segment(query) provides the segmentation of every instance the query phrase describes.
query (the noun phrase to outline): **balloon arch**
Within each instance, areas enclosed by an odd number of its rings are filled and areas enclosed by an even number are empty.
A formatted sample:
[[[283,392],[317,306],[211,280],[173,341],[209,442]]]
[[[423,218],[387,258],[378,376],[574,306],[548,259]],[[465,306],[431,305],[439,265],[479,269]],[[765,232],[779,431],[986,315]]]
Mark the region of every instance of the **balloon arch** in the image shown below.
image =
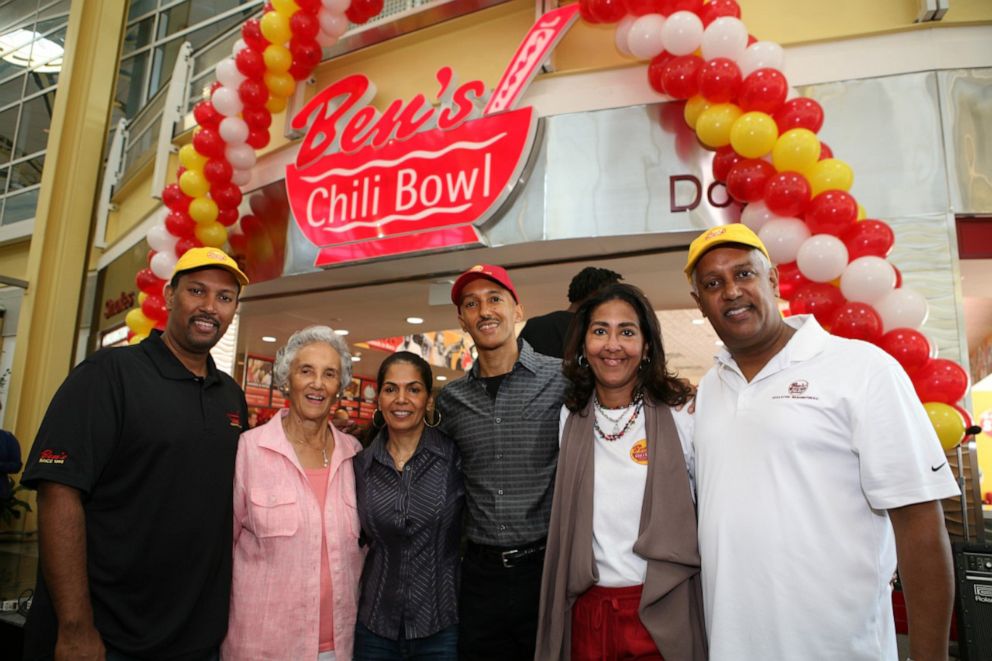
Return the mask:
[[[714,179],[724,183],[730,196],[743,206],[741,221],[759,233],[780,273],[780,295],[789,303],[790,314],[811,314],[834,335],[873,342],[893,356],[909,374],[945,449],[953,449],[962,439],[971,417],[958,404],[967,392],[968,376],[958,363],[935,357],[935,349],[919,330],[929,313],[925,298],[902,285],[900,272],[886,258],[894,243],[893,230],[883,221],[869,218],[850,192],[854,171],[817,138],[825,116],[816,100],[790,97],[781,45],[749,36],[736,0],[580,0],[578,6],[583,21],[615,25],[616,46],[621,53],[646,62],[650,87],[684,103],[684,118],[702,144],[715,151],[712,163]],[[383,11],[383,0],[269,0],[260,19],[247,20],[230,56],[219,62],[209,100],[200,101],[192,111],[197,122],[192,141],[179,150],[178,182],[164,187],[161,198],[171,213],[148,233],[149,266],[136,275],[140,305],[126,315],[132,344],[143,340],[153,327],[163,327],[168,314],[161,291],[179,256],[192,247],[229,245],[237,253],[259,228],[238,217],[242,194],[256,160],[255,151],[268,145],[273,114],[283,111],[298,82],[307,79],[322,59],[322,48],[334,44],[352,23],[363,24]]]

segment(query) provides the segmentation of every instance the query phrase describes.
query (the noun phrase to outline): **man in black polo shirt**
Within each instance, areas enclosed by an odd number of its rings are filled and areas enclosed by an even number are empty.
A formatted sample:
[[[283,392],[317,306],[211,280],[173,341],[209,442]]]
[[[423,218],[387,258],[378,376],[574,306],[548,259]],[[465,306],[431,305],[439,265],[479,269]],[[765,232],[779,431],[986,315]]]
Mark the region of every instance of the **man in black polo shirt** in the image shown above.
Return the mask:
[[[35,596],[25,629],[25,659],[168,659],[195,661],[214,659],[227,628],[232,556],[232,486],[237,441],[248,420],[244,394],[232,378],[217,370],[209,354],[234,317],[241,288],[249,281],[229,256],[214,247],[188,250],[178,262],[165,294],[169,315],[165,333],[155,332],[138,345],[97,352],[74,369],[53,398],[32,448],[22,482],[38,491],[40,569]]]
[[[531,660],[534,654],[542,568],[558,453],[558,424],[565,386],[560,360],[536,353],[525,341],[515,338],[515,325],[523,316],[514,286],[504,268],[479,264],[460,276],[451,289],[461,327],[473,337],[479,357],[468,374],[443,389],[436,404],[442,413],[442,430],[456,441],[462,456],[468,514],[466,533],[469,541],[463,563],[459,610],[459,650],[463,659]]]

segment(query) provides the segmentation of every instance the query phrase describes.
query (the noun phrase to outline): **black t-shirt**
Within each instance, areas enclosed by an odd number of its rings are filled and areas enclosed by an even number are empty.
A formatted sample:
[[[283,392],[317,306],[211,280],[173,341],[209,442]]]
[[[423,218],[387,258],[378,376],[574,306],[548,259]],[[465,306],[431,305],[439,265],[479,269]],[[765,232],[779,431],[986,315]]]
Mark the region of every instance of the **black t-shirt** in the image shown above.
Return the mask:
[[[542,354],[563,359],[565,341],[570,324],[575,314],[568,311],[557,311],[529,319],[519,336],[527,341],[535,351]]]
[[[248,418],[243,392],[231,377],[217,370],[211,359],[206,378],[196,377],[183,366],[156,333],[138,345],[99,351],[74,369],[53,398],[30,453],[22,482],[35,489],[41,481],[58,482],[81,490],[86,524],[87,567],[95,624],[107,646],[127,655],[156,659],[199,659],[219,646],[227,629],[232,557],[232,487],[237,442]],[[25,629],[25,659],[51,659],[58,626],[40,569],[36,594]]]

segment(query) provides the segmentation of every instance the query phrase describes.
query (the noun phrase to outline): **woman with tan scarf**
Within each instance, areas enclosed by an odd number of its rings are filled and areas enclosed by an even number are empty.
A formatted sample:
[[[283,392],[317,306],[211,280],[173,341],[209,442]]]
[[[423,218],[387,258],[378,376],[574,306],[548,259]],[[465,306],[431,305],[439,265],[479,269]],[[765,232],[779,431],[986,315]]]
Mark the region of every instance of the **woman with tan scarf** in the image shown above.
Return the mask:
[[[692,479],[691,416],[675,409],[691,398],[691,387],[667,371],[657,318],[641,290],[628,284],[614,284],[599,291],[579,308],[568,335],[563,369],[570,382],[562,414],[561,445],[544,568],[536,659],[542,661],[634,658],[673,661],[695,661],[707,658],[700,585]]]

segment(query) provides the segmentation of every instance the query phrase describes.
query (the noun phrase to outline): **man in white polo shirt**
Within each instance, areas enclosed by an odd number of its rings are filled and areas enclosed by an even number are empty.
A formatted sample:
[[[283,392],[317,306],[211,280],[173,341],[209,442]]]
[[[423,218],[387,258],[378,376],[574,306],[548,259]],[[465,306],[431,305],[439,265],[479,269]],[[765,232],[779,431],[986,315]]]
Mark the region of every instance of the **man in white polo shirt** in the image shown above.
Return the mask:
[[[905,372],[893,359],[871,344],[828,335],[811,315],[782,318],[777,307],[777,275],[758,236],[742,224],[709,229],[691,243],[686,269],[697,304],[727,347],[701,382],[697,396],[695,441],[700,547],[706,621],[712,660],[755,661],[815,660],[874,661],[898,658],[889,589],[897,558],[909,614],[911,657],[915,661],[947,658],[947,642],[954,587],[950,549],[939,500],[959,492],[930,423]]]

